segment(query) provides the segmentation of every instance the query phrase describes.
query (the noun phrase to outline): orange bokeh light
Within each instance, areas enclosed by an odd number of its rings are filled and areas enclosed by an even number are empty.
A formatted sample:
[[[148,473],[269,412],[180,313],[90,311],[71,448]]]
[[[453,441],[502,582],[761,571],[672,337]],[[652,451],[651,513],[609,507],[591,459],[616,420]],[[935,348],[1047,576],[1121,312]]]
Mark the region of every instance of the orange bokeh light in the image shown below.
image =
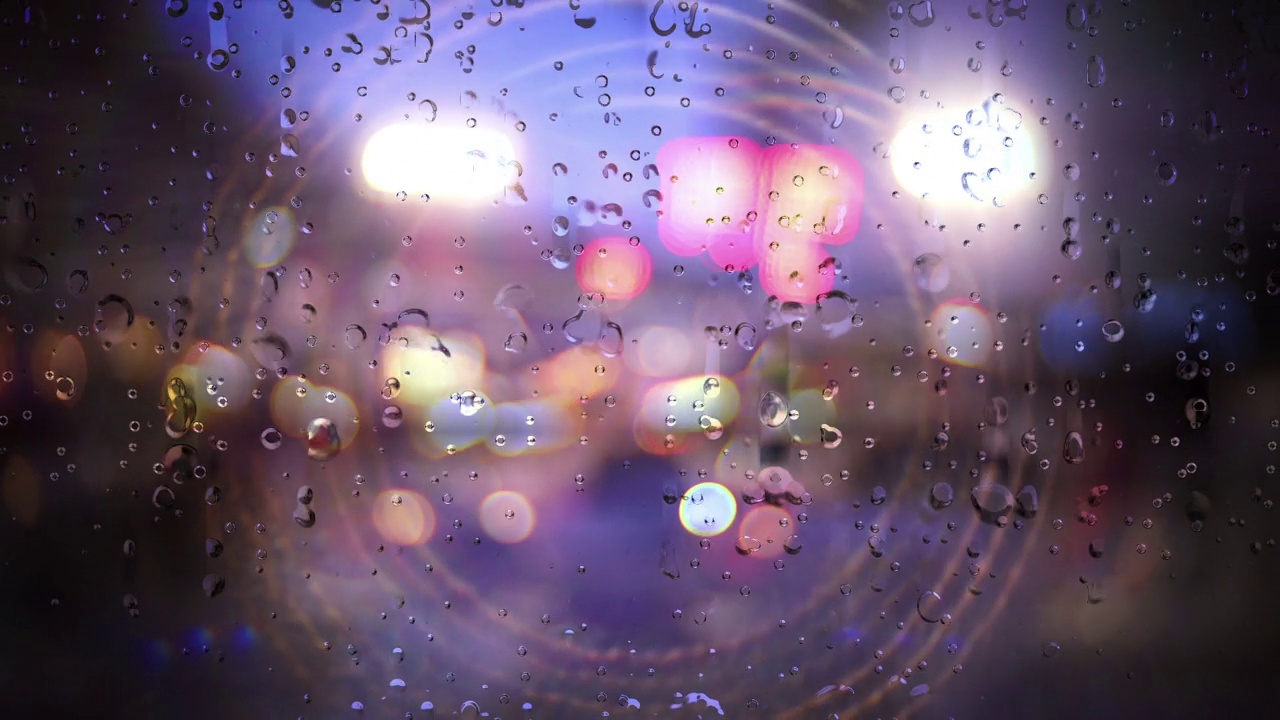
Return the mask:
[[[388,542],[403,546],[420,545],[428,541],[434,532],[436,523],[435,514],[425,497],[414,491],[405,489],[391,489],[380,493],[375,502],[373,513],[373,520],[375,527]]]

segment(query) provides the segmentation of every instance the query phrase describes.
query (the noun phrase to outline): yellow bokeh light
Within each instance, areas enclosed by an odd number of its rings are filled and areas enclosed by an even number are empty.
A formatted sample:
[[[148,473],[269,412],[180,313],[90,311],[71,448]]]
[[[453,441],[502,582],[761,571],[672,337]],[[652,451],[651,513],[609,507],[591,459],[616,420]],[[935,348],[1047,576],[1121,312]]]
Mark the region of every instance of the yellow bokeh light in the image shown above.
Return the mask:
[[[425,497],[414,491],[405,489],[392,489],[380,493],[375,502],[373,513],[374,526],[387,541],[396,545],[409,546],[420,545],[428,541],[434,532],[436,523],[435,514]]]
[[[939,351],[945,354],[949,362],[969,367],[980,367],[985,366],[993,346],[993,330],[990,315],[983,307],[964,298],[957,298],[945,302],[936,307],[931,315],[927,341],[932,345],[941,344]]]
[[[536,524],[535,512],[529,500],[522,494],[512,491],[496,491],[485,498],[481,504],[479,514],[480,523],[485,532],[496,541],[505,544],[515,544],[523,541],[531,535]]]

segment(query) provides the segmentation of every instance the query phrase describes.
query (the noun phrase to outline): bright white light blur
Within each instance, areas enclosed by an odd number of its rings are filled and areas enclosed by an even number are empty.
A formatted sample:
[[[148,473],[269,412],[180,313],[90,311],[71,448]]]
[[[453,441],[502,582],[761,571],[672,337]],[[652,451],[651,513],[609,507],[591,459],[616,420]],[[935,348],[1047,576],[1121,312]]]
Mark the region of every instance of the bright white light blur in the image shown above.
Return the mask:
[[[433,199],[472,200],[488,199],[502,192],[515,178],[515,150],[510,140],[498,131],[475,128],[449,128],[433,125],[396,124],[379,130],[368,141],[362,154],[362,168],[366,180],[374,189],[389,193],[427,194]]]
[[[899,131],[890,147],[890,160],[895,178],[909,193],[938,202],[959,205],[1005,204],[1030,184],[1030,175],[1035,172],[1036,155],[1031,130],[1024,128],[1023,114],[992,97],[970,109],[938,111],[914,118]]]

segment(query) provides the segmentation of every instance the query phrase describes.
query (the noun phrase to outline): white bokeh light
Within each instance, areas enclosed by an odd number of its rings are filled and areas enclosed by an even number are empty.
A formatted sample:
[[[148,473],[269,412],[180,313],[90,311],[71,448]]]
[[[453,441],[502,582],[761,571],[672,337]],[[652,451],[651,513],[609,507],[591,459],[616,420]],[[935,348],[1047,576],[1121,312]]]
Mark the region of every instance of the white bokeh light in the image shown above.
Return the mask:
[[[890,148],[890,160],[895,179],[911,194],[937,202],[952,204],[991,204],[1002,206],[1027,187],[1035,171],[1036,154],[1032,136],[1024,125],[1022,113],[1004,104],[1002,96],[996,95],[967,110],[939,110],[922,117],[917,116],[897,133]]]
[[[466,200],[492,199],[516,180],[515,150],[510,140],[500,132],[477,128],[448,128],[432,125],[397,124],[383,128],[370,137],[362,152],[362,169],[367,183],[377,190],[389,193],[427,194],[433,199]]]

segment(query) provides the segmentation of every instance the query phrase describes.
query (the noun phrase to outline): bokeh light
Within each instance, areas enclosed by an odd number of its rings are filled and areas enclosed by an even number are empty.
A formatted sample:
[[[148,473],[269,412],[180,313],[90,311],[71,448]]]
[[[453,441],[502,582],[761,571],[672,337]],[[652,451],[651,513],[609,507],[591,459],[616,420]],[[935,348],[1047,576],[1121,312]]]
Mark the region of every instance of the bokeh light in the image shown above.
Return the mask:
[[[479,510],[479,521],[486,534],[497,542],[508,544],[520,543],[529,538],[536,526],[536,516],[533,506],[525,496],[515,491],[504,490],[491,493],[481,502]]]
[[[638,243],[633,247],[625,237],[607,237],[591,241],[586,245],[582,256],[576,266],[576,273],[579,286],[584,292],[603,294],[607,302],[625,302],[638,296],[648,287],[652,272],[652,264],[648,250]]]
[[[713,537],[731,529],[737,515],[737,499],[734,494],[722,485],[714,482],[702,482],[690,488],[681,499],[679,511],[681,524],[689,533],[701,537]]]
[[[385,541],[399,546],[410,547],[424,544],[433,536],[436,524],[436,513],[424,496],[413,490],[402,488],[384,490],[375,498],[372,511],[373,525]]]
[[[496,130],[481,128],[454,128],[431,124],[414,125],[403,123],[386,126],[374,133],[365,144],[361,157],[361,165],[366,182],[376,190],[390,194],[402,192],[414,195],[426,194],[435,199],[464,202],[489,199],[500,193],[516,176],[511,164],[515,159],[515,150],[510,139]]]

